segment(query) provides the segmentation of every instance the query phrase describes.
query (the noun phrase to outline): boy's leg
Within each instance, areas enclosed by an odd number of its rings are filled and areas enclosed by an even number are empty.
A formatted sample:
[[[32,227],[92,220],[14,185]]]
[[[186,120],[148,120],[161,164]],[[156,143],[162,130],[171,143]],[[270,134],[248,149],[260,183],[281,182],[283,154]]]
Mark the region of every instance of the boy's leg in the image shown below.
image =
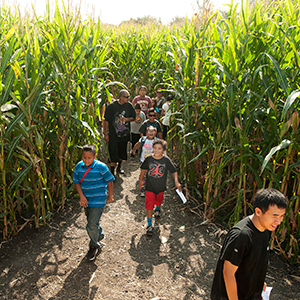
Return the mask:
[[[156,207],[155,208],[154,217],[156,218],[160,217],[161,211],[161,209],[160,208],[162,203],[164,199],[164,192],[162,192],[157,195],[156,194],[155,203]]]
[[[155,194],[151,192],[147,191],[145,193],[145,207],[147,211],[147,219],[148,223],[147,230],[147,235],[152,236],[153,234],[152,216],[154,206],[155,198]]]
[[[101,237],[104,238],[104,233],[102,228],[100,225],[100,219],[104,209],[104,207],[87,207],[89,208],[85,208],[85,213],[87,217],[87,222],[86,229],[90,238],[90,242],[89,244],[90,248],[92,246],[96,248],[100,249],[101,247],[99,240],[101,240]]]

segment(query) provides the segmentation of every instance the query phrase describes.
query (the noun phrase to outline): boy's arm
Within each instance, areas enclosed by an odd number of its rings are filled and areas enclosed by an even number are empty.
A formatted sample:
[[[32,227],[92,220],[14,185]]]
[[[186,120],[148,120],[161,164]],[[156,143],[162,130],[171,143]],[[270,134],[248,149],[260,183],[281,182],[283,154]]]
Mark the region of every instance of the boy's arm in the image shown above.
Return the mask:
[[[135,155],[136,150],[138,150],[141,144],[140,142],[137,142],[134,146],[132,150],[132,154]]]
[[[141,169],[140,177],[139,182],[139,188],[141,189],[143,185],[143,179],[146,172],[146,169]]]
[[[113,200],[113,182],[109,182],[107,185],[108,192],[107,203],[112,202]]]
[[[223,275],[228,298],[230,300],[238,300],[237,284],[235,276],[236,270],[237,272],[238,267],[234,265],[230,262],[226,260],[224,262],[223,271]]]
[[[85,208],[88,206],[88,201],[86,197],[84,195],[82,191],[81,186],[80,184],[76,184],[75,182],[75,187],[79,195],[80,199],[80,205]]]
[[[180,191],[182,191],[182,189],[181,184],[180,184],[178,179],[178,175],[177,171],[173,173],[172,174],[174,178],[176,188]]]

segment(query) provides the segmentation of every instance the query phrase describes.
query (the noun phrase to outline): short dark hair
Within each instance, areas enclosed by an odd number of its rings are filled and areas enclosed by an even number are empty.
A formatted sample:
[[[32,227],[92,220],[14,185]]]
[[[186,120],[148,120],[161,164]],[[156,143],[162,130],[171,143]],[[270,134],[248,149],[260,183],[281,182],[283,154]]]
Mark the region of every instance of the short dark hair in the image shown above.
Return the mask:
[[[141,89],[145,89],[147,92],[147,87],[143,85],[139,87],[139,92]]]
[[[95,146],[90,144],[87,144],[82,147],[82,152],[92,152],[94,156],[96,153],[96,148]]]
[[[139,103],[138,103],[133,107],[136,109],[141,109],[141,107]]]
[[[149,107],[148,114],[149,115],[151,113],[155,113],[155,110],[152,106],[150,109]]]
[[[172,101],[174,98],[173,94],[169,94],[167,97],[168,102],[169,101]]]
[[[152,148],[153,147],[157,144],[160,144],[165,152],[167,148],[167,142],[165,140],[159,139],[155,139],[153,142]]]
[[[125,89],[121,89],[123,90],[120,90],[119,94],[119,98],[122,97],[126,97],[128,92],[129,95],[129,92]]]
[[[282,209],[286,209],[288,202],[284,195],[279,191],[273,188],[269,188],[265,189],[262,189],[258,190],[254,197],[253,202],[253,209],[254,211],[256,207],[260,208],[263,213],[264,213],[268,210],[270,205],[271,206],[275,205],[279,208]]]

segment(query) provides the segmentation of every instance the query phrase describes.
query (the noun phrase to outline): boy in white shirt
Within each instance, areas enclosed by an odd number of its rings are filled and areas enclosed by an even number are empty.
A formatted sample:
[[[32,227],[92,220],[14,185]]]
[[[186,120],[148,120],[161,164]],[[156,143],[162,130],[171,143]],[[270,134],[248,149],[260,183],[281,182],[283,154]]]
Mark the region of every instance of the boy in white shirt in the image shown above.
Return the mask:
[[[153,142],[156,138],[157,130],[154,126],[151,126],[147,128],[146,136],[142,136],[138,142],[134,145],[132,152],[133,156],[134,154],[135,156],[136,150],[140,149],[140,161],[142,164],[146,157],[152,155],[153,151],[153,146],[152,148]],[[140,194],[143,198],[145,195],[145,190],[144,185],[140,188],[141,190],[141,194]]]

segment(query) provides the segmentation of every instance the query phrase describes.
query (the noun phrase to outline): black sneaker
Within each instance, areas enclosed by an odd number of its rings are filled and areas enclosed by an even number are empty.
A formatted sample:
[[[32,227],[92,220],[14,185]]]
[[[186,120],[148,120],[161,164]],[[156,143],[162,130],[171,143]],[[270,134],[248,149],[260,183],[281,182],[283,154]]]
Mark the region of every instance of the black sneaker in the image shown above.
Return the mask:
[[[87,254],[87,256],[88,260],[93,261],[95,259],[98,252],[98,248],[97,248],[94,246],[90,246],[90,248]]]
[[[147,228],[147,234],[148,236],[152,236],[153,235],[153,231],[154,229],[152,225],[149,225]]]
[[[161,214],[161,211],[159,210],[155,210],[154,215],[155,218],[159,218]]]
[[[119,163],[116,169],[116,172],[120,174],[124,174],[124,170],[120,168],[122,167],[121,166]]]

